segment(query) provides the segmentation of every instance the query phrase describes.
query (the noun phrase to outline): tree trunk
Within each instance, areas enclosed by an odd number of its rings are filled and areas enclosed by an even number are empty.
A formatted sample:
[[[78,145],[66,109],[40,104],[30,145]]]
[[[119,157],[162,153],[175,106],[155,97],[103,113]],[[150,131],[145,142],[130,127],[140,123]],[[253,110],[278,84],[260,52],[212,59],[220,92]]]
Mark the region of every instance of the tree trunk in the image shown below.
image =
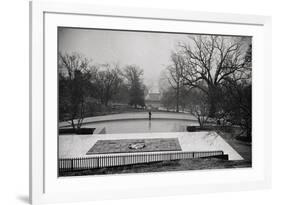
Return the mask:
[[[71,124],[73,129],[75,130],[76,129],[75,124],[73,119],[71,119]]]
[[[179,112],[179,82],[177,83],[176,94],[176,112]]]
[[[200,128],[204,127],[203,126],[203,124],[201,120],[200,116],[197,117]]]
[[[104,104],[107,108],[108,106],[108,100],[105,99],[104,102]]]
[[[216,105],[217,101],[216,88],[213,86],[209,86],[209,92],[208,96],[209,106],[209,117],[213,118],[214,116],[215,118],[216,110]]]
[[[215,116],[216,111],[216,107],[215,103],[213,99],[210,99],[210,103],[209,101],[210,105],[209,112],[209,117],[214,118]]]

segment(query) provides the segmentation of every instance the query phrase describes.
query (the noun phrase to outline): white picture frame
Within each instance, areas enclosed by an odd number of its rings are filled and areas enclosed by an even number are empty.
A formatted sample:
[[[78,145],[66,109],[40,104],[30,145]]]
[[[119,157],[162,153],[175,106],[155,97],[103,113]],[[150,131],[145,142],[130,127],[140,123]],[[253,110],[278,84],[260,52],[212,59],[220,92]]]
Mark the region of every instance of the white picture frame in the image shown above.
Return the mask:
[[[88,4],[60,3],[35,1],[30,3],[30,203],[35,204],[54,202],[63,202],[152,196],[170,195],[227,191],[233,191],[266,188],[271,187],[271,46],[271,18],[262,16],[214,13],[202,12],[192,12],[181,10],[142,9],[132,8],[106,7]],[[52,30],[58,26],[91,27],[93,24],[117,29],[127,27],[142,30],[158,30],[165,31],[177,28],[185,24],[193,27],[194,32],[226,34],[236,35],[241,34],[253,35],[257,39],[253,45],[254,56],[253,65],[254,72],[253,83],[253,112],[255,116],[253,122],[253,136],[256,140],[253,146],[253,167],[246,169],[173,172],[157,174],[131,174],[131,175],[66,178],[61,179],[56,176],[56,161],[52,161],[57,154],[56,130],[57,116],[49,114],[50,108],[56,108],[56,98],[51,97],[55,85],[56,78],[53,74],[57,68],[52,68],[56,63],[52,52],[56,47],[56,38]],[[48,123],[55,120],[54,124]]]

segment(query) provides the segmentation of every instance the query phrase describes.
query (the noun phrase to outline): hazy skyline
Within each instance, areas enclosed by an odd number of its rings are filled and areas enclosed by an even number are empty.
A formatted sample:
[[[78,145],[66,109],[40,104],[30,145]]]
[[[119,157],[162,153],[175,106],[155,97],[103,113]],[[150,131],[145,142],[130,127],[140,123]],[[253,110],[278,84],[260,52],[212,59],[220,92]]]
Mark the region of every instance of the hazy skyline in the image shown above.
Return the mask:
[[[143,79],[146,86],[154,92],[159,91],[158,83],[161,76],[161,72],[167,68],[171,63],[171,52],[177,50],[178,42],[191,42],[189,37],[192,34],[165,33],[155,32],[131,31],[79,28],[72,28],[58,27],[58,48],[61,53],[70,53],[76,52],[83,55],[92,61],[91,64],[117,64],[122,68],[128,65],[136,65],[144,71]],[[251,42],[251,37],[243,37],[242,41],[247,45]],[[231,40],[231,37],[227,38]]]
[[[129,31],[120,31],[106,30],[88,29],[66,28],[58,28],[59,46],[59,51],[68,53],[77,52],[91,59],[93,64],[117,63],[122,67],[132,64],[139,66],[144,72],[144,83],[149,86],[153,85],[153,91],[158,90],[158,83],[161,71],[165,69],[170,63],[170,59],[171,51],[175,50],[176,46],[179,41],[187,41],[188,39],[187,34],[154,33],[149,32]]]

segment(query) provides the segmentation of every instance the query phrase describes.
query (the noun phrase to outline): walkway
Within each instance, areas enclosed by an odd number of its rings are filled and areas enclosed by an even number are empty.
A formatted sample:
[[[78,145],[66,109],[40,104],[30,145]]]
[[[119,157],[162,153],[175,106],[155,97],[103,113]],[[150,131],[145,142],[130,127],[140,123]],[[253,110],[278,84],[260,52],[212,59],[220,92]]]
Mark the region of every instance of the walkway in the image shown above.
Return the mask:
[[[229,160],[244,160],[223,138],[215,132],[171,132],[169,133],[135,133],[115,134],[111,134],[77,135],[59,135],[59,158],[66,158],[87,157],[91,157],[95,155],[86,155],[86,154],[98,140],[102,140],[133,139],[138,139],[165,138],[178,138],[182,151],[190,152],[197,151],[216,151],[220,150],[224,151],[224,153],[229,155]]]
[[[129,120],[144,119],[148,119],[148,112],[136,112],[132,113],[128,113],[114,114],[101,116],[91,117],[86,118],[83,120],[83,124],[86,124],[96,122],[114,121],[119,120]],[[152,112],[152,120],[155,119],[169,119],[182,120],[193,121],[197,121],[197,119],[193,116],[191,114],[183,113],[163,112]],[[71,125],[68,123],[70,122],[60,122],[59,125],[59,127],[63,127]]]

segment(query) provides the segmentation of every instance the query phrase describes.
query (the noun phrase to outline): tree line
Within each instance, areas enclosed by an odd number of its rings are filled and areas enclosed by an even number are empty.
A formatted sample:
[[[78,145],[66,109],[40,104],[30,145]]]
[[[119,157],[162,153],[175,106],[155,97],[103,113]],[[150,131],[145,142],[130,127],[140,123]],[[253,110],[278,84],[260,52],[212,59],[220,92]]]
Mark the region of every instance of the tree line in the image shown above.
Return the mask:
[[[240,126],[246,136],[251,137],[252,115],[252,100],[251,96],[252,84],[251,80],[252,64],[252,47],[251,42],[243,37],[231,37],[212,35],[197,35],[195,36],[190,36],[188,41],[179,43],[175,51],[171,52],[171,63],[166,70],[166,78],[168,85],[164,91],[162,97],[162,103],[174,108],[178,112],[180,108],[187,108],[190,113],[196,116],[201,127],[210,119],[216,119],[218,123],[222,123],[229,122]]]
[[[82,127],[83,120],[85,116],[93,116],[97,114],[105,114],[112,111],[113,103],[124,105],[129,105],[135,108],[145,106],[144,99],[144,94],[146,89],[143,83],[143,70],[134,65],[128,65],[121,69],[117,64],[106,64],[100,65],[94,64],[87,58],[78,53],[64,54],[60,52],[58,56],[58,66],[59,96],[59,121],[69,121],[74,130]]]

